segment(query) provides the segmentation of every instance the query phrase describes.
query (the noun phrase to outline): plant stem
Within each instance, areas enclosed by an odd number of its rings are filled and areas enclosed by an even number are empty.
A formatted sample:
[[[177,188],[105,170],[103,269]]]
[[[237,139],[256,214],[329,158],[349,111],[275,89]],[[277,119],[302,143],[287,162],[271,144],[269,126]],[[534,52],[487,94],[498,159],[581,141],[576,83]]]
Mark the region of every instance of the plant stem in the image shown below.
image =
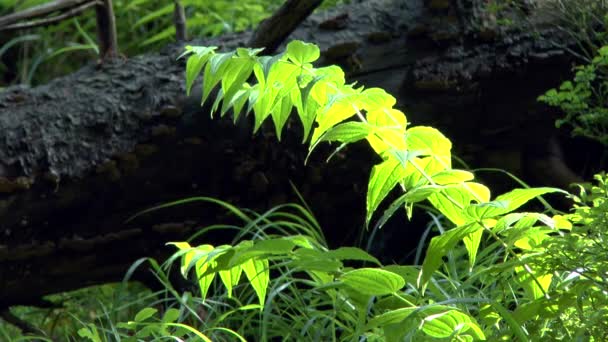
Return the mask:
[[[176,41],[183,41],[187,40],[187,32],[185,12],[184,8],[180,1],[181,0],[174,0],[174,23],[176,31]]]
[[[103,60],[107,58],[113,59],[118,56],[118,50],[117,35],[115,17],[113,9],[112,0],[103,0],[101,5],[96,5],[96,14],[98,38],[100,54],[100,58]]]

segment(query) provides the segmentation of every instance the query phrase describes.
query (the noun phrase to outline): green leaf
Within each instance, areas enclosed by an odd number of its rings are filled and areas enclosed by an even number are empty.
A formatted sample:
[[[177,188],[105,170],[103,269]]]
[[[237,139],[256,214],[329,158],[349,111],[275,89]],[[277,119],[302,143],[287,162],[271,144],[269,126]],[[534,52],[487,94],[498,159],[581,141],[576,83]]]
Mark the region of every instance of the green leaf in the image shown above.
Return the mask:
[[[193,84],[199,74],[206,63],[212,55],[216,47],[198,47],[186,46],[187,52],[194,53],[188,59],[186,65],[186,92],[189,97],[189,95]]]
[[[338,141],[344,143],[352,143],[360,140],[365,139],[370,132],[370,128],[367,124],[360,122],[346,122],[333,127],[324,134],[319,140],[319,142],[324,141]],[[315,147],[313,146],[311,150]]]
[[[390,324],[397,324],[403,322],[407,318],[414,312],[420,308],[417,307],[408,307],[404,308],[401,308],[385,312],[370,319],[366,325],[365,330],[371,330],[377,328],[386,326]]]
[[[303,126],[303,138],[302,142],[304,143],[308,138],[313,125],[316,118],[316,115],[320,107],[313,99],[304,103],[301,99],[302,104],[296,102],[296,107],[298,112],[298,116]],[[311,146],[315,146],[313,143]]]
[[[214,265],[212,264],[201,261],[199,265],[197,262],[197,270],[196,274],[197,274],[199,288],[201,291],[201,296],[204,300],[207,297],[208,291],[215,277],[215,273],[212,273],[204,275],[209,267]]]
[[[311,140],[311,144],[315,144],[325,132],[337,124],[355,115],[357,111],[355,103],[360,97],[360,93],[354,90],[345,91],[342,93],[332,96],[328,102],[317,115],[316,119],[318,126],[313,132]]]
[[[292,237],[286,237],[282,238],[279,238],[264,240],[255,241],[254,245],[251,248],[251,250],[263,251],[263,252],[276,255],[277,254],[285,254],[291,252],[293,248],[297,245]]]
[[[276,91],[273,89],[259,89],[260,92],[257,97],[255,103],[253,103],[254,121],[254,133],[257,132],[266,118],[271,115],[271,110],[274,102],[276,98]],[[251,96],[250,101],[251,103]]]
[[[405,175],[406,171],[399,161],[391,158],[373,167],[368,185],[366,208],[366,225],[368,225],[373,214],[383,200]]]
[[[146,307],[138,312],[135,317],[134,320],[136,322],[142,322],[155,315],[158,311],[157,309],[149,307]]]
[[[543,297],[548,291],[552,280],[552,274],[539,274],[533,271],[528,271],[522,266],[515,267],[516,276],[516,280],[522,287],[529,298],[536,299]]]
[[[234,287],[239,283],[243,269],[240,265],[235,266],[228,270],[224,270],[219,272],[220,278],[227,290],[227,297],[232,299],[232,291]]]
[[[292,92],[295,92],[297,88],[297,79],[296,75],[299,71],[298,67],[292,64],[282,60],[278,60],[277,62],[271,65],[265,82],[259,84],[259,90],[260,94],[253,106],[255,119],[254,128],[255,133],[264,121],[269,115],[273,115],[273,120],[277,129],[278,135],[280,138],[280,132],[290,113],[293,105],[291,101]]]
[[[368,111],[366,115],[367,122],[372,128],[367,139],[370,145],[376,153],[382,155],[387,151],[392,149],[397,150],[407,150],[406,138],[404,133],[407,126],[407,120],[404,114],[400,110],[389,108],[382,108],[372,111]]]
[[[230,107],[233,109],[233,122],[236,124],[242,112],[244,106],[249,98],[249,93],[251,88],[247,83],[243,89],[238,90],[230,100],[226,106],[223,106],[221,116],[223,117]]]
[[[244,263],[242,267],[250,283],[254,289],[258,298],[262,310],[264,306],[266,293],[269,282],[270,273],[269,268],[269,264],[267,259],[251,259]]]
[[[353,260],[366,261],[371,262],[380,266],[380,262],[374,257],[370,255],[370,254],[359,248],[351,247],[341,247],[337,249],[327,252],[328,256],[335,258],[339,260]]]
[[[195,248],[184,256],[184,264],[187,260],[187,268],[188,270],[193,262],[202,298],[206,298],[208,290],[215,276],[215,273],[206,274],[207,269],[214,266],[216,264],[213,260],[218,254],[210,254],[217,249],[210,245],[202,245]],[[220,248],[221,246],[216,251],[225,250],[225,247]]]
[[[135,336],[139,338],[147,338],[151,336],[159,330],[159,327],[155,325],[146,325],[142,327],[137,331],[136,330]]]
[[[543,250],[542,243],[548,238],[550,233],[554,233],[555,231],[551,229],[536,227],[531,228],[517,228],[509,234],[507,242],[523,250],[533,250],[538,251]]]
[[[476,258],[480,243],[482,235],[483,235],[483,230],[479,230],[475,232],[468,235],[464,237],[463,241],[469,257],[469,269],[472,269],[476,261]]]
[[[470,181],[474,179],[474,175],[470,172],[462,170],[453,169],[449,169],[436,174],[432,175],[433,182],[440,185],[443,185],[459,183]]]
[[[386,222],[390,219],[398,209],[403,208],[407,208],[406,205],[422,201],[426,199],[433,194],[441,190],[442,187],[430,185],[425,185],[414,188],[408,191],[392,202],[390,206],[385,210],[382,216],[378,221],[375,228],[379,229],[383,227]],[[408,210],[408,218],[410,214]]]
[[[293,103],[290,96],[284,96],[274,108],[271,114],[275,128],[276,134],[279,141],[281,140],[281,134],[284,126],[288,119],[291,112],[293,108]]]
[[[409,152],[410,151],[416,151],[422,155],[429,155],[441,159],[444,163],[446,168],[451,168],[451,155],[450,151],[452,146],[451,142],[439,131],[432,127],[420,126],[409,128],[406,132],[406,139]]]
[[[371,88],[363,90],[359,99],[359,105],[368,112],[391,109],[396,103],[396,99],[391,95],[387,93],[384,89],[378,88]]]
[[[78,335],[81,337],[90,339],[93,342],[102,342],[102,340],[97,329],[95,325],[90,323],[86,326],[88,327],[84,327],[78,330]]]
[[[258,63],[259,68],[254,68],[254,72],[257,80],[261,88],[265,88],[271,71],[279,61],[286,59],[283,53],[273,56],[263,56],[258,59],[259,65]]]
[[[432,205],[437,209],[456,225],[462,225],[472,220],[468,217],[462,209],[467,207],[472,201],[479,202],[486,202],[490,196],[490,191],[488,188],[481,184],[473,182],[466,182],[458,184],[444,186],[444,189],[440,192],[433,194],[428,198]]]
[[[173,308],[169,308],[165,313],[163,316],[162,321],[164,323],[174,323],[178,320],[180,315],[180,311],[177,309]]]
[[[224,97],[222,108],[222,113],[225,113],[228,109],[231,103],[233,103],[233,98],[239,91],[243,89],[245,83],[250,76],[253,69],[254,62],[252,59],[245,57],[232,58],[227,65],[221,81]]]
[[[485,336],[482,330],[474,320],[472,317],[458,310],[452,308],[440,306],[435,306],[424,310],[426,317],[424,317],[421,325],[421,329],[425,334],[434,338],[452,338],[456,336],[461,336],[466,333],[467,334],[478,340],[485,339]]]
[[[362,268],[353,270],[342,275],[340,279],[344,284],[348,286],[353,290],[366,295],[376,296],[394,293],[405,286],[405,281],[401,276],[392,272],[381,269],[371,268]]]
[[[483,229],[478,223],[470,223],[465,225],[454,228],[446,232],[439,236],[432,238],[426,253],[418,282],[418,285],[424,289],[434,273],[443,262],[442,258],[459,242],[463,240],[467,236]]]
[[[412,284],[416,283],[418,277],[420,272],[419,266],[401,265],[388,265],[383,267],[384,270],[400,275],[404,280],[408,284]]]
[[[201,104],[204,104],[213,88],[220,82],[223,76],[224,70],[227,66],[229,61],[233,56],[234,52],[229,53],[220,53],[212,55],[209,59],[205,66],[204,71],[203,84],[202,95],[202,99]]]
[[[289,59],[294,63],[298,65],[304,65],[316,61],[320,56],[320,51],[318,47],[314,44],[310,43],[306,43],[298,40],[294,40],[287,44],[286,50],[286,54]]]
[[[271,255],[282,255],[290,253],[297,244],[292,238],[278,238],[274,239],[260,240],[254,242],[250,241],[242,241],[235,250],[234,256],[231,256],[229,262],[225,265],[227,266],[226,270],[232,268],[233,266],[237,266],[256,258],[266,258]]]
[[[556,192],[566,193],[565,191],[555,188],[550,188],[547,187],[543,188],[516,189],[507,193],[499,196],[493,201],[485,203],[473,204],[466,207],[465,212],[469,220],[477,220],[499,216],[506,214],[515,210],[526,203],[530,200],[536,197],[547,193]]]
[[[576,293],[564,292],[566,293],[560,293],[560,295],[549,299],[543,297],[535,299],[517,306],[517,307],[513,313],[513,317],[520,325],[528,321],[533,319],[539,315],[545,319],[557,317],[565,311],[570,309],[576,306],[579,299]]]
[[[314,86],[325,77],[325,75],[316,76],[303,87],[298,87],[300,93],[292,93],[294,98],[292,100],[297,108],[298,116],[303,126],[303,138],[302,142],[306,141],[316,117],[317,110],[319,106],[317,102],[313,98],[309,96]]]
[[[332,252],[327,252],[313,249],[301,248],[295,251],[294,255],[296,257],[292,263],[293,267],[299,269],[309,272],[313,271],[329,273],[334,273],[341,269],[343,265],[336,257],[330,254]]]

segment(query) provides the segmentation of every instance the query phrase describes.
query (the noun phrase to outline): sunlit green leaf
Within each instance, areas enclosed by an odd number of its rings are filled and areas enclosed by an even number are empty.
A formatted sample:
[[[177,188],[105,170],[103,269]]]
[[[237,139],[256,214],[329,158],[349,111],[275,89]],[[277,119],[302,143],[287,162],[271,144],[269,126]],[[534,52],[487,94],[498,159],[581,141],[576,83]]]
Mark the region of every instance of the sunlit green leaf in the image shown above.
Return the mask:
[[[459,242],[463,240],[467,236],[483,229],[478,223],[471,223],[454,228],[441,235],[432,238],[426,253],[419,279],[418,284],[424,288],[432,276],[432,275],[440,266],[443,262],[442,258]]]
[[[412,189],[401,196],[392,202],[388,208],[384,211],[382,217],[378,221],[376,225],[377,228],[381,228],[394,214],[397,210],[401,208],[405,208],[409,204],[417,203],[426,199],[433,194],[441,190],[443,187],[435,186],[421,186]]]
[[[404,279],[399,275],[382,269],[370,268],[360,268],[347,272],[340,277],[341,281],[352,289],[365,295],[375,296],[394,293],[406,285]]]
[[[318,126],[313,132],[311,140],[311,144],[315,144],[325,132],[337,124],[353,116],[357,113],[357,108],[352,104],[356,101],[360,94],[356,92],[350,92],[332,97],[327,105],[317,115],[316,119]]]
[[[400,112],[399,111],[391,108],[397,103],[395,97],[391,95],[381,88],[368,88],[363,91],[359,99],[359,103],[361,107],[365,109],[369,113],[379,111],[390,110],[390,115],[394,115]],[[393,124],[399,123],[399,125],[403,126],[403,122],[402,118],[393,117],[398,120]]]
[[[479,247],[482,235],[483,235],[483,230],[479,230],[464,237],[463,241],[469,257],[469,267],[472,268],[476,261],[477,254]]]
[[[445,186],[443,190],[434,194],[429,197],[429,201],[443,214],[451,221],[457,225],[461,225],[472,220],[466,215],[463,210],[466,207],[472,202],[480,202],[482,203],[489,200],[490,192],[488,188],[481,184],[473,182],[465,182],[463,183]]]
[[[472,317],[458,310],[445,307],[432,307],[424,311],[426,317],[423,318],[421,326],[422,331],[427,335],[434,338],[448,338],[456,336],[461,336],[465,334],[471,335],[475,340],[485,339],[485,336],[482,330]]]
[[[250,283],[254,289],[258,298],[261,307],[263,307],[265,303],[266,292],[269,282],[270,273],[269,268],[269,264],[267,259],[251,259],[243,264],[243,269]]]
[[[212,55],[209,59],[207,63],[204,68],[204,72],[202,94],[202,99],[201,104],[205,103],[210,93],[215,86],[221,81],[223,74],[224,69],[228,66],[230,60],[234,54],[234,51],[229,53],[220,53]]]
[[[389,159],[373,167],[368,185],[366,208],[366,224],[369,224],[371,217],[379,205],[388,194],[406,174],[405,168],[395,159]]]
[[[134,319],[135,322],[142,322],[155,315],[158,311],[156,308],[147,307],[145,308],[140,310],[136,315]]]
[[[530,269],[526,270],[526,266],[519,266],[515,267],[516,279],[520,284],[526,293],[530,298],[537,299],[543,297],[548,290],[552,280],[552,274],[539,274]]]
[[[224,270],[219,272],[220,279],[226,288],[227,292],[227,297],[232,299],[232,293],[233,287],[239,283],[243,269],[240,265],[235,266],[228,270]]]
[[[462,170],[452,169],[448,170],[442,171],[436,174],[432,175],[433,182],[440,185],[452,184],[470,181],[474,179],[474,175],[470,172]]]
[[[367,124],[359,122],[348,122],[337,125],[329,130],[321,137],[320,141],[338,141],[344,143],[352,143],[366,138],[370,131],[370,128]]]
[[[320,52],[319,48],[315,44],[307,43],[297,40],[293,40],[287,44],[286,50],[286,54],[288,58],[296,64],[301,65],[314,62],[320,57]]]
[[[187,95],[189,95],[193,84],[197,77],[200,73],[206,62],[208,61],[216,47],[197,47],[187,46],[187,51],[194,53],[188,58],[186,66],[186,89]]]
[[[281,139],[281,135],[283,128],[289,117],[293,108],[293,103],[290,96],[284,96],[275,106],[272,110],[271,116],[272,116],[275,127],[275,131],[279,142]]]
[[[424,155],[431,155],[441,159],[447,169],[451,167],[451,155],[450,151],[452,146],[451,142],[439,131],[433,127],[421,126],[417,126],[408,129],[406,133],[407,147],[409,151],[417,151]]]
[[[499,196],[493,201],[485,203],[473,204],[466,207],[465,211],[468,217],[475,220],[494,217],[506,214],[515,210],[535,197],[548,193],[555,192],[560,192],[564,193],[564,191],[556,188],[531,188],[527,189],[517,189],[513,190],[508,193]]]

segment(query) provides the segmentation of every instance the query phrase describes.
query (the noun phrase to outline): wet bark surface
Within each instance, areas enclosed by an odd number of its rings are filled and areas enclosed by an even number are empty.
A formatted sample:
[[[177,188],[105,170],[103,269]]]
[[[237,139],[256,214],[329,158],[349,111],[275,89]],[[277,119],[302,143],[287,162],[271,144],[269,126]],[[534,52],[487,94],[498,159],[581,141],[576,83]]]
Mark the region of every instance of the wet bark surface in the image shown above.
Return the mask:
[[[300,142],[297,121],[289,125],[280,144],[269,128],[252,138],[247,121],[234,126],[229,120],[209,119],[208,108],[200,108],[198,96],[184,97],[184,61],[175,59],[184,49],[180,43],[155,53],[85,67],[79,71],[36,88],[11,87],[0,94],[0,295],[0,307],[21,304],[35,304],[42,295],[121,278],[135,259],[147,256],[161,258],[172,251],[164,243],[186,238],[203,226],[228,220],[224,211],[207,204],[193,204],[157,211],[126,223],[127,219],[141,210],[173,200],[195,196],[217,197],[237,205],[262,210],[297,199],[289,184],[293,183],[312,207],[333,246],[354,242],[363,224],[367,178],[376,157],[362,145],[343,150],[327,164],[323,163],[331,148],[324,147],[305,165],[306,148]],[[309,17],[289,38],[318,43],[322,52],[321,64],[340,64],[351,78],[367,86],[380,86],[395,95],[413,124],[431,124],[443,130],[460,147],[455,152],[474,166],[503,167],[521,175],[525,169],[526,151],[536,150],[532,161],[554,160],[562,168],[563,160],[553,148],[552,116],[534,100],[545,89],[556,86],[569,69],[570,57],[552,42],[559,34],[547,26],[534,31],[488,25],[471,6],[460,7],[461,1],[410,1],[374,0],[341,7]],[[224,51],[248,44],[251,33],[240,33],[187,44],[220,46]],[[398,251],[417,246],[416,234],[400,234],[401,223],[392,232]],[[218,234],[205,238],[208,243],[228,242],[231,236]]]

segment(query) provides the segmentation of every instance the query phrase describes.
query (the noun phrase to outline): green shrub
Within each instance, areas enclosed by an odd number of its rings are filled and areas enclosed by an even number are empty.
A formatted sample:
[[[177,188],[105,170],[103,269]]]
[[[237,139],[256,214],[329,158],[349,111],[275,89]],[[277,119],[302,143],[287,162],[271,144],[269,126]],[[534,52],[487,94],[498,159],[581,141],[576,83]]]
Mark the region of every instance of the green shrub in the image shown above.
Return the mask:
[[[539,97],[540,101],[559,108],[564,112],[565,117],[556,121],[557,128],[566,125],[572,128],[572,134],[587,137],[608,146],[608,110],[606,106],[608,99],[608,45],[598,50],[597,55],[590,64],[577,67],[575,76],[573,81],[567,81],[562,84],[559,89],[552,89]]]
[[[550,324],[542,328],[547,330],[547,336],[553,339],[583,340],[605,341],[608,337],[608,178],[604,174],[595,176],[596,186],[580,187],[580,197],[573,197],[576,203],[574,213],[565,216],[574,224],[568,232],[547,240],[541,247],[546,249],[543,257],[539,258],[539,265],[548,271],[553,271],[557,276],[555,286],[551,294],[554,318]]]
[[[409,213],[414,204],[427,201],[451,222],[452,227],[444,227],[444,233],[431,240],[422,266],[376,266],[353,269],[331,261],[333,251],[314,252],[315,258],[331,268],[319,269],[302,267],[313,282],[312,286],[323,291],[329,290],[348,304],[345,308],[358,319],[344,339],[372,336],[380,340],[396,341],[405,338],[444,338],[471,340],[486,337],[530,339],[526,326],[532,326],[547,317],[519,317],[516,309],[547,297],[554,274],[534,268],[526,261],[539,252],[536,242],[551,238],[565,222],[560,216],[550,217],[540,213],[515,213],[517,209],[530,200],[545,193],[560,191],[552,188],[517,189],[491,200],[490,189],[473,181],[473,173],[451,168],[450,140],[432,127],[409,127],[405,115],[394,108],[395,99],[379,88],[366,89],[345,84],[343,71],[336,67],[314,68],[311,63],[319,57],[319,49],[313,45],[295,41],[288,44],[286,52],[274,57],[257,57],[259,50],[243,49],[226,53],[214,53],[215,47],[187,47],[188,58],[186,75],[187,89],[191,88],[199,73],[203,72],[203,103],[215,86],[221,87],[212,109],[221,116],[232,110],[235,120],[244,112],[253,114],[255,132],[268,117],[273,121],[278,139],[293,108],[302,124],[304,140],[312,150],[322,141],[347,144],[365,139],[383,160],[371,170],[367,196],[367,224],[389,192],[396,188],[403,193],[380,217],[378,224],[384,223],[396,210],[403,208]],[[256,242],[246,241],[234,246],[179,246],[183,255],[182,269],[193,268],[199,280],[206,280],[200,290],[204,293],[211,275],[235,270],[257,262],[266,285],[270,258],[289,264],[310,248],[283,238],[279,240],[262,241],[263,249]],[[262,290],[257,289],[261,310],[264,310]],[[247,83],[252,75],[258,83]],[[221,279],[228,288],[232,285]]]

